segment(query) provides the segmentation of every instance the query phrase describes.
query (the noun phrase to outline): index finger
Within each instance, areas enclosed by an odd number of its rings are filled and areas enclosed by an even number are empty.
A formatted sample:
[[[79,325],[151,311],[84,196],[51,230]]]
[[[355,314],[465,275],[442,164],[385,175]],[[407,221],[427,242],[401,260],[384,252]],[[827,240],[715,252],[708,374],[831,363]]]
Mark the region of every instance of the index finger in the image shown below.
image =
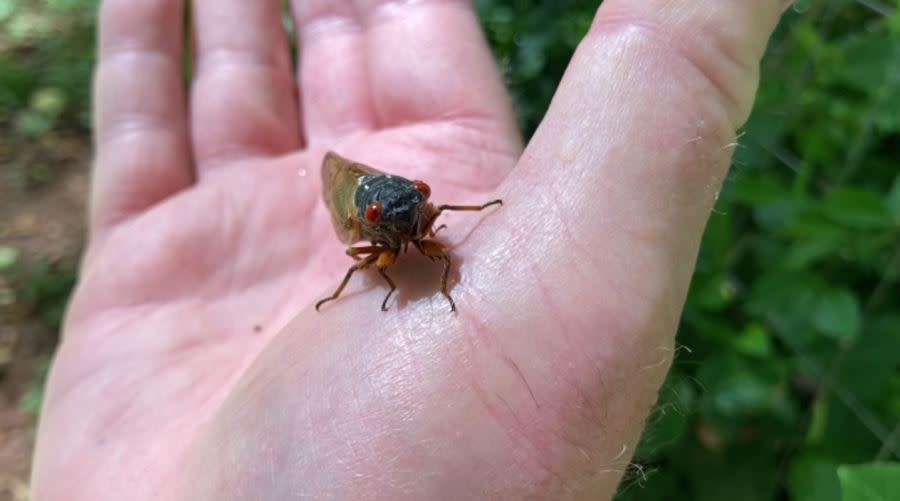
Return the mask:
[[[512,108],[494,61],[470,2],[462,0],[411,2],[399,2],[388,0],[353,0],[366,28],[370,71],[376,110],[383,125],[395,125],[400,122],[432,120],[459,115],[487,115],[514,129]]]
[[[371,98],[379,126],[384,128],[423,123],[439,125],[443,135],[452,144],[477,145],[491,153],[490,158],[517,158],[521,152],[522,140],[509,96],[470,1],[464,0],[428,0],[416,2],[400,2],[389,0],[353,0],[365,27]],[[451,148],[446,158],[457,169],[465,169],[468,164],[474,164],[475,175],[493,185],[505,176],[513,165],[512,161],[476,161],[467,157],[453,157]],[[493,138],[490,142],[479,143],[477,138]]]

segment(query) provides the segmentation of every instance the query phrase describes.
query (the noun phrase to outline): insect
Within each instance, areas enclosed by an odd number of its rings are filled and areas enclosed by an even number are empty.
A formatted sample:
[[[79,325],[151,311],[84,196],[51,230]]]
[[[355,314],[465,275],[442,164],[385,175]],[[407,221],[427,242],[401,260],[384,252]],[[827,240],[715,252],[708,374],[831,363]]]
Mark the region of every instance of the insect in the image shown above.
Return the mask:
[[[368,166],[344,158],[333,152],[328,152],[323,159],[322,171],[325,203],[329,210],[334,228],[340,240],[349,246],[346,253],[357,262],[349,268],[343,280],[332,295],[318,302],[315,307],[317,311],[325,303],[338,298],[355,271],[368,268],[373,265],[390,287],[381,307],[382,311],[387,311],[387,303],[397,286],[385,272],[395,261],[401,249],[407,250],[410,243],[424,255],[433,261],[442,260],[441,291],[450,303],[451,313],[457,309],[448,291],[448,282],[451,260],[447,247],[436,241],[427,239],[434,236],[443,226],[433,229],[434,222],[443,211],[479,211],[494,205],[502,205],[502,200],[494,200],[482,205],[434,205],[429,200],[431,189],[425,182],[388,174]],[[372,245],[351,246],[360,241],[368,241]]]

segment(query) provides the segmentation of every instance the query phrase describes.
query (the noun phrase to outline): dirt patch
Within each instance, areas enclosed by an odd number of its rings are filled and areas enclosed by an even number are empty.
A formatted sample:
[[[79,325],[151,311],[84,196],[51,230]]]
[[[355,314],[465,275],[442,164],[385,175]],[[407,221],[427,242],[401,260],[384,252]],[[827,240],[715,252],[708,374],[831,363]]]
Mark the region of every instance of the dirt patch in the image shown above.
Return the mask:
[[[65,294],[69,286],[57,282],[68,280],[57,275],[74,270],[84,239],[90,146],[88,137],[83,134],[52,131],[32,140],[26,140],[0,128],[0,248],[11,249],[17,255],[14,265],[0,274],[0,500],[23,500],[29,497],[28,481],[35,434],[36,415],[28,410],[28,400],[38,398],[43,370],[57,342],[56,316],[48,317],[36,298],[48,285],[34,282],[43,280],[65,289],[57,293]]]

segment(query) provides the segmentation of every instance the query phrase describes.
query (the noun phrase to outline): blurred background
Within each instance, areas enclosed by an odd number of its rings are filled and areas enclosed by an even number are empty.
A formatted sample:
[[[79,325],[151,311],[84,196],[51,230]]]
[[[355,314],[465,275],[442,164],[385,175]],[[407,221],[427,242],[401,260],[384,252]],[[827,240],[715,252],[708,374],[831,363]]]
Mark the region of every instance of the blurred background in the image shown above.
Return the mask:
[[[900,10],[896,0],[800,0],[786,14],[765,56],[755,111],[739,137],[732,168],[708,226],[678,338],[678,355],[642,442],[618,495],[619,499],[772,500],[900,500],[900,312]],[[94,58],[95,0],[0,0],[0,499],[27,499],[29,463],[44,379],[68,296],[77,278],[76,265],[82,247],[90,154],[90,74]],[[478,0],[474,1],[499,64],[515,99],[523,130],[529,136],[541,118],[575,46],[590,24],[598,0]]]

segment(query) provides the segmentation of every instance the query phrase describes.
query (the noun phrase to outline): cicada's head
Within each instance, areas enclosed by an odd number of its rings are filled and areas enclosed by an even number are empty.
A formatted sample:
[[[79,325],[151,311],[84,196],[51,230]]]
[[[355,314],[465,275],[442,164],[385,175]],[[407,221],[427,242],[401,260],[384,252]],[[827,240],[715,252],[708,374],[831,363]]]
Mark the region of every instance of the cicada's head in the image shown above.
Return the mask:
[[[384,174],[376,176],[370,176],[363,179],[356,193],[356,205],[359,211],[358,217],[368,225],[366,232],[374,241],[392,246],[396,246],[405,241],[422,239],[426,236],[437,215],[437,210],[429,201],[431,188],[422,181],[411,181],[402,177]]]

